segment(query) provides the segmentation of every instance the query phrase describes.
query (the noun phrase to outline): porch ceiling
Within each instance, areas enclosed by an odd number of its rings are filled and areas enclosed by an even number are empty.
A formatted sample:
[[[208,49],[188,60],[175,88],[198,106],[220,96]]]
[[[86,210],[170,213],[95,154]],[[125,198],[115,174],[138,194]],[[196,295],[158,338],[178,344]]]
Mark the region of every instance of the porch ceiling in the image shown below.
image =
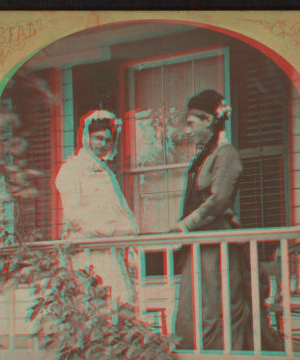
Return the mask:
[[[69,63],[88,61],[92,61],[95,59],[101,59],[105,60],[109,59],[109,52],[110,46],[123,43],[163,36],[174,33],[182,32],[193,29],[193,26],[171,23],[150,22],[148,23],[128,23],[103,26],[96,27],[73,34],[57,41],[43,49],[29,60],[26,65],[28,68],[51,67]]]

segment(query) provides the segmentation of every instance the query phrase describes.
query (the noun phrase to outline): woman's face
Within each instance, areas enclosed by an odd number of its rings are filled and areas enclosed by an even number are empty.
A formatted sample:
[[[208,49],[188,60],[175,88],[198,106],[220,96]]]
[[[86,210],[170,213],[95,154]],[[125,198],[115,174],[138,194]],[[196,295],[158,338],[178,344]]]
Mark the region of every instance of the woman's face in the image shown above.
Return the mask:
[[[101,158],[109,154],[112,148],[112,135],[110,130],[106,129],[105,130],[101,130],[92,132],[90,135],[90,147],[94,154],[99,158]]]
[[[194,115],[191,114],[186,117],[185,122],[185,134],[193,138],[194,142],[196,146],[200,145],[207,137],[210,133],[209,126],[212,120],[211,116],[209,114],[201,116],[201,117]]]

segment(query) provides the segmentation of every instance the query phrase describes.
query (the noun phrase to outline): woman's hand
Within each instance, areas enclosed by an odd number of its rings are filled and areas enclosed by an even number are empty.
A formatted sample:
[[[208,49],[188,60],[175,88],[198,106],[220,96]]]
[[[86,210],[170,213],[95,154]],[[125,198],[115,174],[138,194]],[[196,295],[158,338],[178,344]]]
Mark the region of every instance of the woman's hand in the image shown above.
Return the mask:
[[[112,234],[110,235],[114,237],[123,236],[129,236],[134,235],[134,232],[130,230],[122,230],[116,229],[118,230],[114,230]]]
[[[167,233],[179,233],[180,232],[178,228],[179,227],[173,227],[175,228],[171,228]]]

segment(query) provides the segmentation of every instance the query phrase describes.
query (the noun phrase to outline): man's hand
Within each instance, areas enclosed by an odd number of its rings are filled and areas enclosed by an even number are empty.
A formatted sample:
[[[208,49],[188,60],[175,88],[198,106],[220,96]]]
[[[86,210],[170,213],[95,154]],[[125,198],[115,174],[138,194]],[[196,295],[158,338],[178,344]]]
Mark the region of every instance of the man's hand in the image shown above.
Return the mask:
[[[179,222],[176,227],[172,228],[167,232],[170,233],[186,233],[187,231],[183,224],[181,223],[183,222]]]

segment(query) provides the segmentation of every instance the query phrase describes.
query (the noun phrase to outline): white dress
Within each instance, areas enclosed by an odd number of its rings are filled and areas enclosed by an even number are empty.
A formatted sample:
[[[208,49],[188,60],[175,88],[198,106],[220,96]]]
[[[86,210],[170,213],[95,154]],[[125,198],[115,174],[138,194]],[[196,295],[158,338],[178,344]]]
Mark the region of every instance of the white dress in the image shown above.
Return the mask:
[[[63,206],[64,222],[63,239],[82,239],[111,236],[115,230],[130,234],[138,234],[138,228],[137,224],[119,186],[118,182],[114,174],[102,161],[97,159],[93,156],[83,147],[77,155],[70,156],[62,166],[56,178],[56,187],[60,193]],[[96,268],[100,269],[99,275],[102,277],[104,284],[112,287],[112,296],[119,299],[122,302],[132,303],[133,290],[123,260],[122,249],[108,249],[98,251],[95,260],[97,264]]]

